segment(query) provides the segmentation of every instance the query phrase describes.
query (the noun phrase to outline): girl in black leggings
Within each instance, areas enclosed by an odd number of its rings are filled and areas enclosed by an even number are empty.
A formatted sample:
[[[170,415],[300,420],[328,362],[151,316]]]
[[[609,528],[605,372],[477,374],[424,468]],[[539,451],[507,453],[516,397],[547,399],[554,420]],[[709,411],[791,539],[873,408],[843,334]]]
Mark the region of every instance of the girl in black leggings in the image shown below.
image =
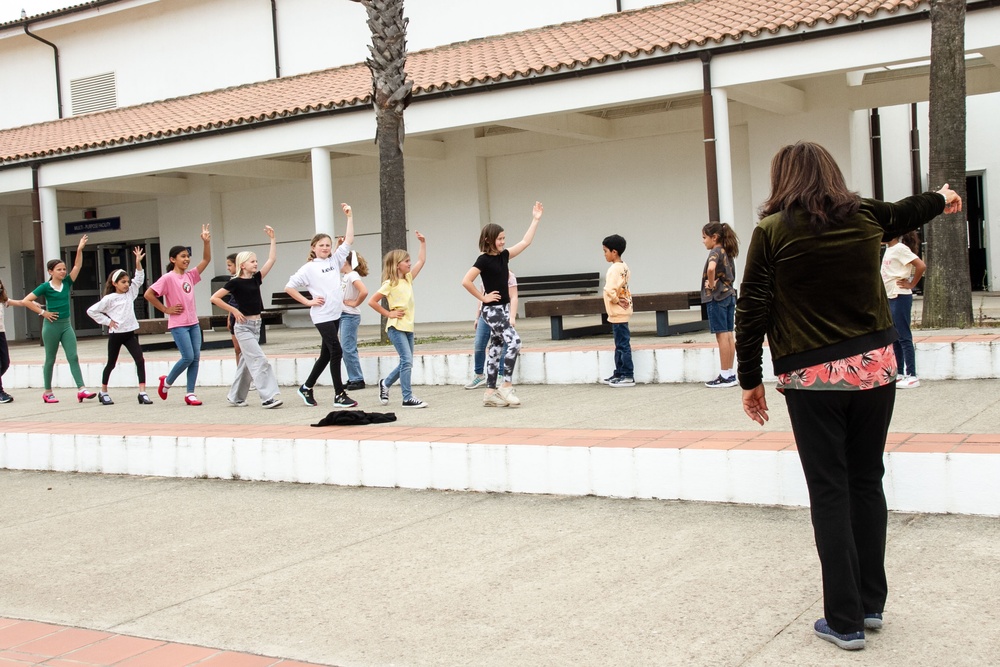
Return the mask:
[[[139,385],[138,404],[147,405],[152,403],[145,390],[145,366],[142,350],[137,334],[139,326],[134,313],[134,302],[139,293],[145,278],[141,262],[145,254],[139,246],[134,249],[136,268],[134,277],[130,280],[125,270],[117,269],[110,274],[105,285],[105,296],[87,310],[88,315],[97,322],[109,327],[108,352],[108,361],[104,369],[102,379],[102,387],[98,397],[101,405],[110,405],[114,403],[108,392],[108,385],[111,373],[116,366],[121,348],[125,347],[131,355],[135,363]]]

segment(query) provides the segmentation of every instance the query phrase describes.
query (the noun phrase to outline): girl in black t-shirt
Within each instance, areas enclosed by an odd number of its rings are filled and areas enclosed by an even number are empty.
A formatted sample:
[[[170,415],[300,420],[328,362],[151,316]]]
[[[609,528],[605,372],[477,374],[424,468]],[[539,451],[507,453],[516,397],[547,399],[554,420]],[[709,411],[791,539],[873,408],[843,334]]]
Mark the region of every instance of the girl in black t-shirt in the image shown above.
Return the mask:
[[[258,262],[255,254],[248,251],[239,252],[235,261],[238,273],[211,297],[211,302],[231,314],[235,321],[232,332],[240,342],[241,354],[228,398],[231,405],[239,407],[247,406],[246,399],[252,381],[256,387],[264,408],[274,408],[281,405],[276,375],[260,347],[259,340],[262,324],[261,315],[263,305],[260,290],[262,280],[270,270],[276,260],[276,241],[273,228],[265,226],[264,231],[270,237],[269,257],[258,272]],[[239,308],[227,303],[226,297],[234,296]]]
[[[514,394],[512,379],[514,368],[520,348],[521,341],[509,318],[508,262],[522,252],[531,244],[543,211],[542,203],[536,201],[533,208],[533,216],[529,228],[520,242],[508,249],[504,247],[506,238],[503,228],[493,223],[487,225],[480,231],[479,248],[482,253],[461,282],[467,291],[483,303],[482,316],[490,330],[490,336],[486,369],[488,389],[484,397],[484,405],[488,407],[519,406],[521,401]],[[502,385],[498,389],[497,382],[499,373],[501,349],[505,343],[506,347]],[[479,292],[474,283],[481,276],[483,284],[483,293]]]

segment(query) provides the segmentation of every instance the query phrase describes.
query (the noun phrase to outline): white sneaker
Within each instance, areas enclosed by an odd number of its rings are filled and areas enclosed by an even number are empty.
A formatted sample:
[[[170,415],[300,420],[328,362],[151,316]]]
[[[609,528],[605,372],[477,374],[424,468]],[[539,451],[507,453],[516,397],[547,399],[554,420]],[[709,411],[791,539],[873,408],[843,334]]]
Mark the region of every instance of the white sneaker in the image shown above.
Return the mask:
[[[500,387],[496,392],[506,402],[509,407],[517,407],[521,405],[520,399],[515,395],[513,386],[508,387]]]
[[[485,395],[483,401],[485,407],[507,407],[508,403],[500,393],[499,390],[489,390]]]
[[[906,389],[915,388],[920,386],[920,382],[918,378],[914,376],[906,376],[901,380],[897,381],[896,386],[901,389]]]

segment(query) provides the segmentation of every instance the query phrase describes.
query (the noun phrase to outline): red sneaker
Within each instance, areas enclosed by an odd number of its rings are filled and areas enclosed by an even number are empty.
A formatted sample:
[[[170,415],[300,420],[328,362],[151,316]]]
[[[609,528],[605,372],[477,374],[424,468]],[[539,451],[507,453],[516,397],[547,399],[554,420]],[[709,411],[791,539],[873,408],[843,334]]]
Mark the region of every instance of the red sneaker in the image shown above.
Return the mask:
[[[44,403],[57,403],[60,401],[51,393],[43,393],[42,399]]]
[[[187,394],[184,399],[186,404],[193,406],[199,406],[203,403],[193,394]]]
[[[159,377],[159,384],[157,392],[159,396],[162,400],[166,400],[168,395],[167,392],[168,388],[166,386],[166,375]]]

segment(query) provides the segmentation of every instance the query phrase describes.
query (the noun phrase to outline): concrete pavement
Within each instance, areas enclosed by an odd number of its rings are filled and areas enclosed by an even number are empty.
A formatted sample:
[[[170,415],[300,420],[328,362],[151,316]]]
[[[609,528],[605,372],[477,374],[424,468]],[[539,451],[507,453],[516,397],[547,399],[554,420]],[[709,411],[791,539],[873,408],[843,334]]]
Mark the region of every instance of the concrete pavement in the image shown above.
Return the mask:
[[[850,655],[812,636],[811,623],[822,614],[818,569],[807,510],[692,503],[445,492],[0,471],[0,592],[0,614],[337,665],[718,665],[731,666],[868,664],[886,666],[995,664],[1000,652],[996,595],[1000,582],[994,559],[1000,524],[994,517],[891,514],[887,562],[891,588],[884,630],[870,633],[866,651]]]

